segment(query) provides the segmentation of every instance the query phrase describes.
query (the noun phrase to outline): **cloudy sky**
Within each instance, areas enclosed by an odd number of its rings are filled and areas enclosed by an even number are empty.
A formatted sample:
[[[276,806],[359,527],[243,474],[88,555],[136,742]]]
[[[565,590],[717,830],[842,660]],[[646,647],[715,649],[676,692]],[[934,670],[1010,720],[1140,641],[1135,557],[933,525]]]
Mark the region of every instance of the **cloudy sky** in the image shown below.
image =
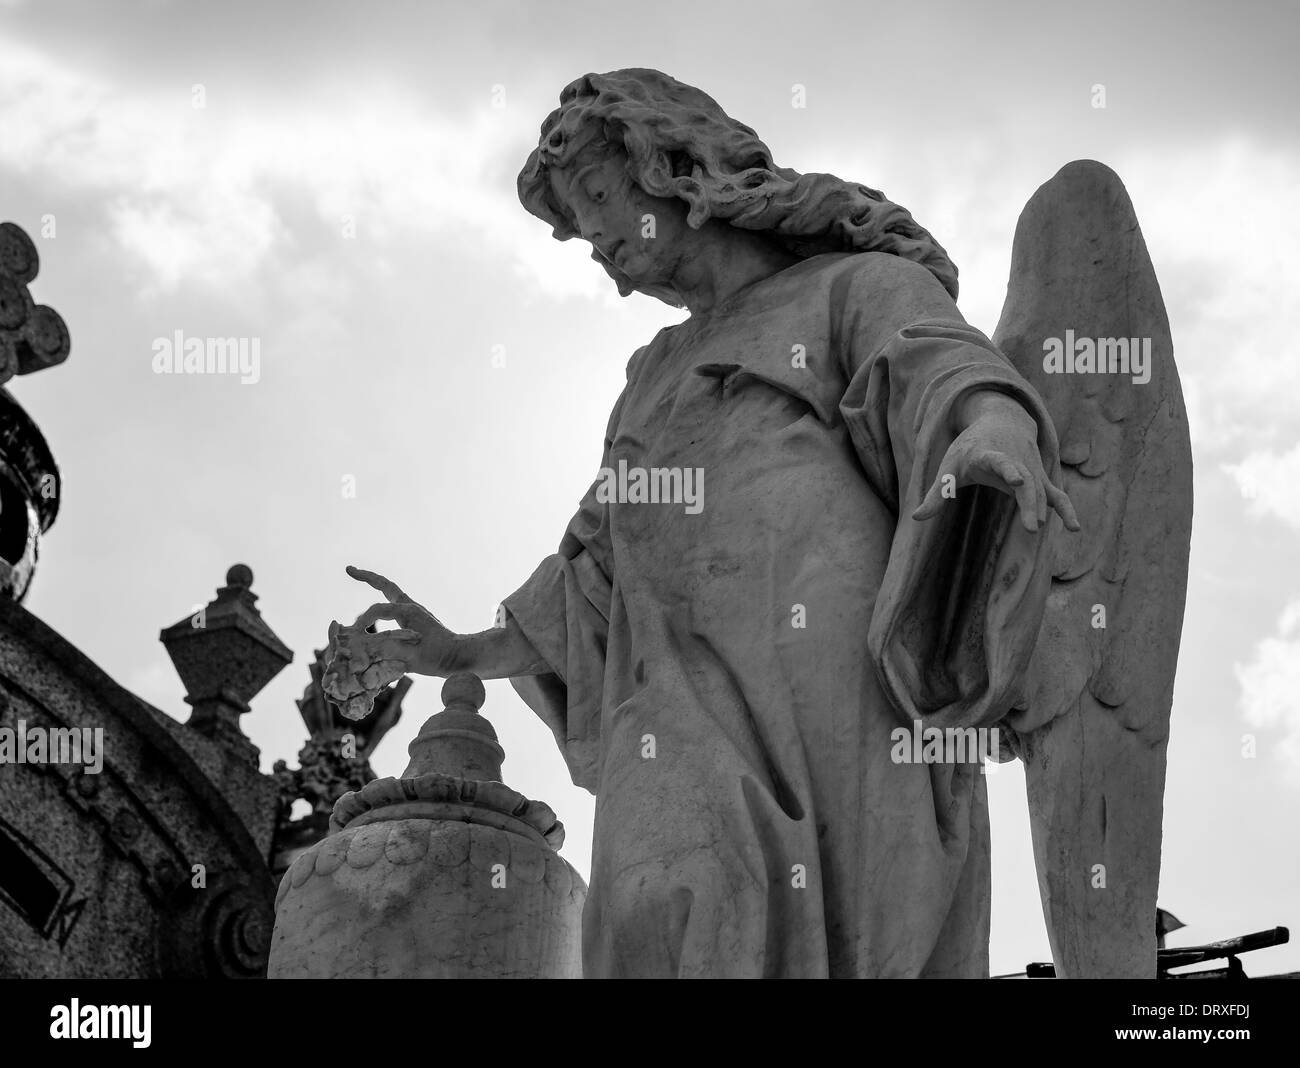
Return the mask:
[[[1102,159],[1126,181],[1162,284],[1190,411],[1197,477],[1192,565],[1170,753],[1161,902],[1189,925],[1173,942],[1199,942],[1300,921],[1300,553],[1300,303],[1300,148],[1295,10],[1287,3],[732,3],[304,3],[0,0],[0,214],[36,237],[43,264],[34,291],[69,322],[74,350],[65,366],[10,384],[43,429],[63,469],[65,498],[28,606],[139,696],[183,718],[183,692],[156,634],[210,596],[234,561],[251,565],[264,616],[297,655],[243,721],[265,761],[294,756],[305,735],[293,704],[330,618],[350,619],[373,599],[342,572],[348,562],[385,572],[460,632],[489,627],[497,604],[552,550],[598,462],[604,429],[631,351],[681,314],[645,296],[620,300],[581,242],[558,243],[515,200],[514,179],[564,84],[584,72],[651,65],[702,87],[765,139],[782,165],[855,179],[883,190],[934,232],[961,269],[963,314],[991,333],[1003,299],[1015,216],[1036,187],[1072,158]],[[994,973],[1049,957],[1032,867],[1022,774],[1012,764],[994,775]],[[507,750],[506,781],[554,806],[571,831],[565,855],[587,872],[593,799],[571,785],[549,734],[503,682],[494,682],[486,705]],[[258,338],[259,381],[152,373],[155,338],[184,335]],[[421,678],[374,762],[380,774],[399,774],[418,724],[438,707],[438,681]],[[1247,969],[1300,970],[1300,946],[1253,955]],[[1257,757],[1242,758],[1245,734],[1257,738]]]

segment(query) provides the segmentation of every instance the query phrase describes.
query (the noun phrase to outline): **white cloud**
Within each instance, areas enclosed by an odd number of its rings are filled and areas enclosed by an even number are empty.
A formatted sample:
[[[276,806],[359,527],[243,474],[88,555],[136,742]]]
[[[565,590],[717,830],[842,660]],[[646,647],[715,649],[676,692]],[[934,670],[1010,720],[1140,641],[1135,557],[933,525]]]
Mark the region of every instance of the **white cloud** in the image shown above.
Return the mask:
[[[297,258],[304,253],[291,247],[295,236],[335,240],[345,215],[354,218],[357,236],[382,247],[413,234],[433,242],[453,228],[467,228],[549,296],[596,296],[609,286],[597,267],[554,243],[546,226],[525,213],[514,197],[513,182],[491,172],[494,161],[524,156],[536,139],[535,124],[516,111],[479,110],[455,120],[418,106],[399,92],[371,84],[363,95],[310,84],[244,101],[232,99],[218,86],[206,86],[205,108],[193,108],[190,85],[131,91],[74,71],[42,52],[11,42],[0,42],[0,109],[6,136],[0,140],[0,166],[85,194],[102,206],[110,234],[141,272],[139,283],[146,293],[168,292],[187,284],[252,294],[265,282],[260,276],[280,251]],[[306,210],[320,231],[298,236],[285,213]]]
[[[1243,496],[1249,502],[1248,513],[1255,518],[1272,516],[1295,528],[1300,529],[1300,443],[1287,452],[1260,450],[1249,453],[1239,464],[1222,464],[1223,469],[1234,478]]]
[[[1189,407],[1189,425],[1197,452],[1230,453],[1277,446],[1300,437],[1294,397],[1300,390],[1300,361],[1294,354],[1294,339],[1300,332],[1300,308],[1293,297],[1300,282],[1300,162],[1292,152],[1238,139],[1186,151],[1183,155],[1141,153],[1115,165],[1133,198],[1170,315],[1175,351]]]
[[[1277,749],[1278,754],[1287,764],[1292,777],[1300,783],[1300,598],[1289,603],[1280,617],[1276,635],[1265,638],[1257,645],[1252,661],[1246,665],[1234,664],[1234,671],[1241,689],[1240,706],[1246,722],[1253,727],[1280,731],[1282,736]],[[1260,739],[1260,752],[1267,751],[1267,739]]]

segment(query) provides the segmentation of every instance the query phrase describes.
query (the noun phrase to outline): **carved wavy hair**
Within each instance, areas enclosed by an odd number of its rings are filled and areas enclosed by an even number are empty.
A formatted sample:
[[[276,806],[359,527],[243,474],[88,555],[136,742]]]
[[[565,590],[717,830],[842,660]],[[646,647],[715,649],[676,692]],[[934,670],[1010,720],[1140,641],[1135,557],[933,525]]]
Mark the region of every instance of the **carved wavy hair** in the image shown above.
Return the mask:
[[[770,151],[751,128],[729,117],[708,94],[655,70],[633,68],[601,74],[588,74],[570,83],[560,95],[560,106],[542,123],[540,140],[518,177],[519,198],[528,211],[550,224],[559,241],[581,235],[568,207],[554,196],[546,170],[567,165],[583,146],[603,141],[626,150],[630,178],[649,195],[686,201],[688,225],[697,229],[712,217],[746,230],[761,232],[801,259],[828,252],[883,252],[910,258],[930,270],[955,299],[958,291],[957,270],[942,247],[904,208],[887,200],[882,192],[823,173],[802,174],[774,164]],[[636,289],[680,307],[680,298],[667,287],[636,285],[616,267],[593,252],[624,296]]]

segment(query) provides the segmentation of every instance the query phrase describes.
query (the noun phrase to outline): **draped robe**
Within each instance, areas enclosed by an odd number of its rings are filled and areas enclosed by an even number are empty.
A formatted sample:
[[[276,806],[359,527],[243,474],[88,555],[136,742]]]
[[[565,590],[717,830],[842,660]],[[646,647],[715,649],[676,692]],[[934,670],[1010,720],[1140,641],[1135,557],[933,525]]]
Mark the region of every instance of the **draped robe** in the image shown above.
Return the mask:
[[[990,869],[986,789],[980,763],[895,763],[894,728],[993,726],[1012,706],[1039,628],[1049,575],[1048,538],[1022,529],[1012,497],[986,487],[964,487],[927,522],[912,519],[960,426],[961,401],[973,390],[997,390],[1015,397],[1038,423],[1038,447],[1049,478],[1057,474],[1056,440],[1041,399],[982,333],[968,325],[930,271],[883,252],[815,256],[747,287],[704,315],[666,329],[634,354],[608,427],[601,467],[702,469],[702,509],[671,503],[607,502],[598,476],[569,524],[559,547],[504,604],[549,671],[511,682],[554,733],[575,782],[596,794],[591,879],[582,927],[586,977],[977,977],[987,975]]]

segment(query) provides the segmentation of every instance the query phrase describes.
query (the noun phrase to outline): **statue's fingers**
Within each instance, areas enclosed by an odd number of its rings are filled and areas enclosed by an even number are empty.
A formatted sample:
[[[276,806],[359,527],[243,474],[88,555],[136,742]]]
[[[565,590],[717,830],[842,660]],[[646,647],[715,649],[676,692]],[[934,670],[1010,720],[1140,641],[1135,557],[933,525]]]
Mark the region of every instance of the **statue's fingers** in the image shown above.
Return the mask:
[[[1045,506],[1040,483],[1025,466],[1000,453],[993,453],[982,463],[985,469],[991,469],[1014,497],[1020,512],[1021,521],[1027,530],[1036,531],[1045,519],[1042,510]]]
[[[1037,492],[1034,480],[1028,479],[1017,486],[1015,492],[1022,524],[1029,532],[1035,532],[1039,529]]]
[[[1038,522],[1040,526],[1045,525],[1048,517],[1048,506],[1045,488],[1047,482],[1046,475],[1035,477],[1031,479],[1035,492]]]
[[[418,635],[414,640],[394,638],[401,631],[383,632],[382,639],[375,643],[370,650],[370,655],[375,661],[384,662],[396,662],[409,663],[415,655],[419,642]]]
[[[396,584],[384,576],[370,571],[349,566],[348,572],[351,576],[372,586],[393,602],[406,602],[412,600]]]
[[[357,580],[362,581],[376,588],[389,581],[383,576],[371,571],[359,568],[354,565],[345,565],[345,572],[351,577]]]
[[[921,504],[912,514],[913,520],[924,521],[937,515],[943,504],[941,489],[945,473],[940,471]]]
[[[396,602],[407,602],[411,600],[395,583],[380,574],[348,565],[346,571],[353,578],[371,585],[391,601]]]
[[[1017,467],[1010,460],[1002,459],[994,463],[994,470],[1007,485],[1017,487],[1023,484],[1025,480]]]
[[[404,603],[390,603],[373,604],[358,616],[353,626],[358,630],[364,630],[380,620],[390,620],[398,622],[403,627],[411,627],[412,615],[412,606]]]
[[[381,632],[385,638],[401,642],[418,642],[422,640],[423,636],[421,632],[414,629],[404,628]]]
[[[1049,482],[1046,488],[1047,496],[1052,507],[1061,517],[1067,529],[1076,532],[1081,530],[1081,524],[1071,500],[1065,492]]]

